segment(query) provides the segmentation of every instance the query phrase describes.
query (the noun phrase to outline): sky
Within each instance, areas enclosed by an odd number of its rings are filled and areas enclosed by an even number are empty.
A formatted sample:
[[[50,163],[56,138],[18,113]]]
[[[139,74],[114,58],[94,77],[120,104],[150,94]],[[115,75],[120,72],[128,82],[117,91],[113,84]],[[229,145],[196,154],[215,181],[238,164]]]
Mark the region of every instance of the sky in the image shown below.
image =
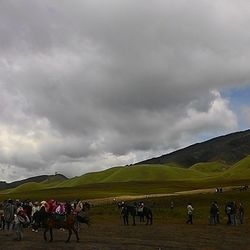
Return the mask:
[[[78,176],[88,172],[104,170],[113,166],[125,165],[165,154],[189,145],[221,135],[249,128],[250,124],[250,46],[249,24],[250,20],[250,2],[246,0],[148,0],[22,0],[0,0],[0,180],[8,182],[42,174],[53,174],[57,172],[69,177]]]

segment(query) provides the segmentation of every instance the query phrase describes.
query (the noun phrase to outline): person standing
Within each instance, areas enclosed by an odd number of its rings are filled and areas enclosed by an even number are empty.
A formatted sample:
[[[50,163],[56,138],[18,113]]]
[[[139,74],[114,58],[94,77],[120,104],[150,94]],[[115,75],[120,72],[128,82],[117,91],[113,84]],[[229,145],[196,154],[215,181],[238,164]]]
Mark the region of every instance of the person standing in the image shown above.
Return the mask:
[[[23,227],[24,225],[28,225],[30,222],[30,220],[26,212],[23,208],[20,203],[16,205],[18,206],[17,207],[16,212],[14,216],[15,227],[16,236],[16,240],[21,241],[23,238]]]
[[[21,239],[22,241],[23,235],[23,226],[20,220],[20,217],[19,217],[21,213],[23,210],[24,209],[20,206],[19,206],[16,211],[16,214],[14,214],[14,221],[15,225],[14,227],[16,234],[16,240],[20,241]]]
[[[187,206],[187,212],[188,218],[186,222],[188,224],[193,224],[193,214],[194,208],[193,208],[191,203],[190,202]]]
[[[232,207],[231,206],[231,202],[227,202],[226,206],[225,207],[225,212],[227,216],[227,225],[231,225],[232,224],[231,219],[231,213]]]
[[[173,210],[174,208],[174,202],[172,200],[170,203],[170,209]]]
[[[244,218],[244,208],[242,203],[239,203],[238,212],[238,213],[240,224],[243,224]]]
[[[211,205],[210,210],[210,224],[212,225],[216,225],[217,223],[217,209],[216,204],[214,201]]]
[[[14,216],[16,208],[14,204],[13,203],[12,199],[9,199],[7,203],[4,208],[4,218],[6,229],[8,233],[7,232],[8,236],[13,228],[14,220]]]
[[[231,202],[231,209],[232,207],[230,216],[231,218],[231,224],[233,225],[237,225],[236,214],[237,214],[237,210],[236,203],[235,202]]]
[[[219,206],[217,201],[214,201],[214,204],[216,208],[216,223],[219,224],[220,224],[220,211]]]
[[[1,211],[0,214],[0,230],[4,230],[5,226],[4,215],[3,210],[0,210]]]
[[[123,202],[122,203],[121,210],[121,214],[123,218],[123,221],[124,225],[129,225],[128,216],[129,218],[129,213],[127,205]]]

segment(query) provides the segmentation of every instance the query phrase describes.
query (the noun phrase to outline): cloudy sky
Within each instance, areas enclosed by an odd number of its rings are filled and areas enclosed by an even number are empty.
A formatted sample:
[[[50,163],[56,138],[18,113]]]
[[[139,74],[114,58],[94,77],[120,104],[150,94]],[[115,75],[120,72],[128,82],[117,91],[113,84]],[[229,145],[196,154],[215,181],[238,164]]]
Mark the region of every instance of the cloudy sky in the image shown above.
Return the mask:
[[[69,177],[114,166],[130,164],[152,157],[161,155],[191,144],[231,132],[248,129],[250,122],[250,36],[249,32],[250,14],[250,2],[246,0],[156,0],[152,1],[136,0],[1,0],[0,7],[0,180],[11,181],[40,174],[53,174],[57,171]]]

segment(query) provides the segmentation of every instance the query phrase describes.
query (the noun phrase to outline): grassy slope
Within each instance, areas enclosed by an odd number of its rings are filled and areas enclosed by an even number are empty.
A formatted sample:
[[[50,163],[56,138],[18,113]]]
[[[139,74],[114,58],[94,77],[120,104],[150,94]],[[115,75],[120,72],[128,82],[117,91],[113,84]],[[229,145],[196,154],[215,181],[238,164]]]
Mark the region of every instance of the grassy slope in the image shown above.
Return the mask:
[[[250,178],[250,156],[247,156],[247,157],[238,162],[233,166],[229,169],[223,173],[223,177],[225,178],[232,179],[246,179]]]
[[[208,174],[210,176],[214,176],[218,173],[221,173],[225,171],[231,167],[227,165],[219,162],[206,162],[204,163],[198,163],[193,165],[190,169],[191,169],[195,170],[199,172]]]
[[[92,183],[103,183],[122,182],[139,181],[137,182],[144,181],[158,181],[181,180],[205,178],[208,176],[205,174],[192,169],[186,169],[161,165],[137,165],[139,166],[125,167],[117,167],[109,169],[104,171],[93,173],[86,174],[80,177],[78,177],[68,180],[64,181],[56,186],[59,187],[68,187],[79,186]]]
[[[107,170],[94,173],[90,173],[64,181],[53,181],[38,183],[27,183],[11,190],[7,190],[0,192],[0,199],[7,198],[7,196],[17,197],[21,196],[26,198],[31,197],[43,198],[50,197],[60,197],[69,199],[72,197],[92,198],[124,195],[162,193],[201,188],[231,185],[238,185],[248,183],[247,180],[250,180],[250,155],[229,168],[223,164],[214,162],[210,163],[202,163],[196,164],[189,169],[159,165],[142,165],[126,167],[119,167],[111,168]]]

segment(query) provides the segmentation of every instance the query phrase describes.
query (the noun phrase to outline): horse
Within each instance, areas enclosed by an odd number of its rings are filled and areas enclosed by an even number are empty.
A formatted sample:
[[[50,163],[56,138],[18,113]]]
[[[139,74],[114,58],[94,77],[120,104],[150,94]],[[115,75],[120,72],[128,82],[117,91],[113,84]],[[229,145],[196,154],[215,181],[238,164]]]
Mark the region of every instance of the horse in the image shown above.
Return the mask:
[[[243,185],[245,186],[242,186],[238,189],[241,191],[246,191],[248,189],[248,185]]]
[[[90,203],[85,201],[86,202],[82,202],[83,206],[83,211],[87,210],[85,209],[89,210],[91,206],[91,204]]]
[[[38,215],[37,216],[39,219],[41,223],[44,228],[44,234],[43,232],[44,240],[47,241],[47,232],[50,231],[50,240],[48,241],[52,242],[53,240],[53,228],[59,229],[62,228],[67,229],[69,233],[66,242],[67,243],[71,240],[72,230],[75,234],[77,242],[79,242],[79,236],[75,226],[76,222],[79,221],[79,216],[76,215],[72,213],[64,215],[60,215],[58,216],[54,214],[50,214],[44,211],[45,210],[40,210]],[[81,217],[81,218],[80,222],[89,225],[89,221],[88,217],[84,216],[86,217]]]
[[[123,219],[124,225],[128,225],[128,219],[129,215],[131,215],[133,219],[133,225],[136,225],[135,221],[135,217],[138,216],[140,216],[140,221],[142,221],[142,218],[146,217],[146,225],[152,225],[153,221],[153,214],[151,209],[143,206],[139,212],[137,207],[133,205],[128,205],[124,203],[118,203],[118,208],[122,209],[121,210],[121,214],[123,215]]]
[[[77,206],[75,210],[77,221],[76,219],[75,225],[78,232],[80,231],[80,223],[85,223],[86,215],[86,210],[90,210],[91,204],[89,202],[85,201],[86,202],[81,202],[82,207],[77,209]],[[87,224],[90,225],[90,224],[91,223]],[[78,210],[79,209],[81,210]]]

